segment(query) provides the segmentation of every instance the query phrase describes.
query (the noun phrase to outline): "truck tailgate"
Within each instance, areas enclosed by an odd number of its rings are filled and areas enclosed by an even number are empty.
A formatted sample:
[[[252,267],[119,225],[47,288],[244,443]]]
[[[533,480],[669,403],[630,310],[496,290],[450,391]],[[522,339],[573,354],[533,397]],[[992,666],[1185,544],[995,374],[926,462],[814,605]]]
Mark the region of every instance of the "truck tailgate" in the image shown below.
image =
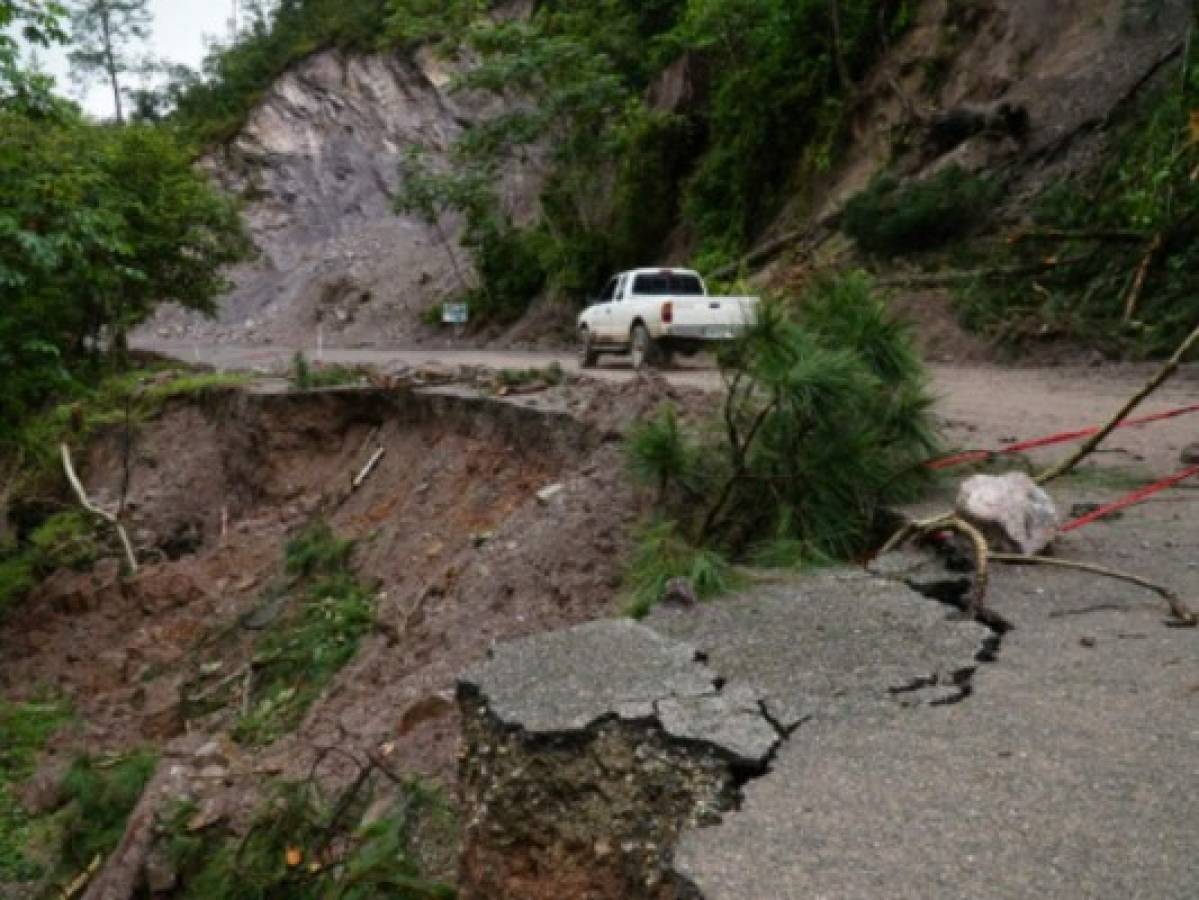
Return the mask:
[[[743,297],[714,296],[701,298],[681,298],[673,301],[673,319],[669,332],[672,336],[720,340],[734,337],[742,330],[756,321],[757,298]]]

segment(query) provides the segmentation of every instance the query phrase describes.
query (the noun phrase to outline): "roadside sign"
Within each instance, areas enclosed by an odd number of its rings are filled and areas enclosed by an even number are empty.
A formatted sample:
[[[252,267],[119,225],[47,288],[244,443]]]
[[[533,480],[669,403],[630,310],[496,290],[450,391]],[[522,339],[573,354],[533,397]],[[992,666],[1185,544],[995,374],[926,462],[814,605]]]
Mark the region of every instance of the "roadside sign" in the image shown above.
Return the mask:
[[[447,303],[443,305],[442,320],[443,324],[450,325],[466,325],[469,321],[469,304],[465,303]]]

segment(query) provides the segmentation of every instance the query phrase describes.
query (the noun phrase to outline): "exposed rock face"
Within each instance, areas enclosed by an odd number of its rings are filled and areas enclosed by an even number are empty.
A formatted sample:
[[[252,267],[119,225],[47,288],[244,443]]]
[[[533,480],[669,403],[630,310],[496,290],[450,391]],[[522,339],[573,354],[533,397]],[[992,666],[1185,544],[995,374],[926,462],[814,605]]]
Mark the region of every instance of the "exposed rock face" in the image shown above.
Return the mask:
[[[350,56],[326,50],[310,57],[277,80],[236,138],[201,163],[223,189],[246,200],[245,220],[262,253],[258,260],[234,270],[235,289],[222,302],[219,321],[211,324],[173,310],[147,327],[157,337],[222,338],[254,342],[272,340],[314,346],[319,326],[327,341],[344,345],[404,341],[420,330],[419,313],[463,287],[438,231],[416,218],[395,215],[391,198],[400,183],[400,165],[409,148],[420,148],[431,166],[446,165],[446,153],[463,128],[488,110],[484,99],[450,91],[454,70],[423,52],[412,61],[397,55]],[[537,185],[516,173],[502,187],[505,203],[519,218],[528,214]],[[442,224],[450,241],[455,241],[460,226],[449,216]],[[456,248],[466,279],[470,278],[468,259]]]

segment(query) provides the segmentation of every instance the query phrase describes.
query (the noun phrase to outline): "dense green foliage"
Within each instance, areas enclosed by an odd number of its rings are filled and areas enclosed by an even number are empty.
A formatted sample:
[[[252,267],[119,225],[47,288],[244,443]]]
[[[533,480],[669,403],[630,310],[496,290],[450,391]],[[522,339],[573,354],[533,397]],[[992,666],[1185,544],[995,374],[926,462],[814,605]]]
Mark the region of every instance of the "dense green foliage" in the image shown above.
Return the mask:
[[[911,498],[926,481],[921,462],[936,450],[924,372],[907,328],[889,315],[864,275],[852,273],[837,279],[821,281],[805,296],[792,317],[779,303],[764,308],[759,324],[721,358],[726,387],[723,415],[706,427],[685,429],[669,411],[635,429],[627,443],[634,471],[659,493],[658,508],[668,512],[672,526],[650,530],[646,547],[631,575],[639,605],[669,576],[702,574],[709,586],[719,582],[719,569],[709,557],[688,553],[675,543],[683,539],[695,550],[716,551],[728,558],[777,565],[850,558],[866,550],[881,505]],[[656,554],[676,563],[656,570],[649,563]]]
[[[707,599],[727,592],[737,580],[726,558],[718,551],[694,545],[679,533],[678,523],[671,521],[659,521],[644,527],[638,536],[625,578],[625,589],[629,596],[628,614],[639,619],[647,615],[662,596],[671,581],[677,578],[688,579],[698,599]],[[653,432],[652,427],[645,430],[645,436]]]
[[[962,292],[960,308],[968,326],[1014,343],[1050,338],[1080,339],[1114,355],[1159,355],[1171,352],[1199,322],[1199,150],[1199,42],[1192,42],[1190,55],[1182,67],[1117,130],[1106,165],[1054,187],[1036,204],[1032,229],[1014,236],[1004,262],[1028,272],[1022,276],[982,282]]]
[[[51,81],[43,75],[30,71],[21,65],[17,33],[32,47],[43,48],[66,38],[60,20],[63,9],[56,3],[39,0],[0,0],[0,110],[21,110],[27,113],[42,112],[57,106],[50,96]]]
[[[39,867],[26,856],[32,824],[14,794],[14,789],[33,774],[38,756],[51,736],[70,720],[70,711],[65,703],[54,701],[11,703],[0,700],[0,783],[0,884],[32,880],[41,874]]]
[[[955,240],[962,240],[985,225],[999,197],[999,188],[986,177],[969,174],[957,166],[950,166],[923,181],[905,182],[887,174],[876,178],[868,188],[851,199],[845,210],[843,228],[866,253],[887,257],[933,249]]]
[[[312,785],[280,784],[273,799],[262,807],[245,840],[218,827],[197,833],[186,827],[195,810],[190,804],[179,807],[167,826],[169,853],[181,876],[178,896],[186,900],[257,900],[272,897],[318,900],[335,897],[345,900],[383,900],[453,900],[455,890],[426,879],[416,845],[423,835],[452,846],[457,825],[442,794],[413,780],[403,785],[403,796],[370,824],[357,827],[372,800],[370,792],[325,799]]]
[[[232,730],[236,740],[249,744],[265,744],[295,729],[307,709],[333,677],[356,653],[360,639],[374,623],[374,594],[356,581],[348,568],[353,543],[337,538],[326,524],[317,521],[288,543],[285,555],[285,571],[298,579],[289,592],[295,595],[292,609],[256,643],[253,681],[247,711]]]
[[[207,312],[225,285],[221,267],[244,257],[250,248],[234,207],[191,168],[191,155],[168,131],[147,126],[112,128],[89,125],[69,113],[47,120],[0,109],[0,290],[5,298],[0,313],[0,440],[11,439],[13,426],[49,396],[72,386],[73,373],[95,377],[104,344],[121,349],[126,331],[146,319],[158,303],[172,301]]]

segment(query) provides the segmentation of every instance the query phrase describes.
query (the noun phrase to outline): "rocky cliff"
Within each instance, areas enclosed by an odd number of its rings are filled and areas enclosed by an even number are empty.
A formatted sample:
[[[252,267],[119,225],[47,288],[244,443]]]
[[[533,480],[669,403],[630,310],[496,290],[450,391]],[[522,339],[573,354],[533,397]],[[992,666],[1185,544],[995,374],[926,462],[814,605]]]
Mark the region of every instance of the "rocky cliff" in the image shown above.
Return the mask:
[[[343,346],[410,342],[419,337],[421,313],[462,287],[451,260],[435,230],[417,218],[395,215],[391,198],[398,185],[401,161],[410,147],[421,148],[431,165],[448,165],[446,154],[460,132],[487,112],[485,99],[449,90],[454,68],[423,52],[410,61],[398,55],[349,56],[330,49],[311,56],[274,83],[236,139],[201,161],[216,182],[245,201],[245,220],[261,252],[257,260],[232,272],[233,286],[215,322],[169,310],[148,326],[156,337],[314,346],[319,340]],[[531,206],[537,190],[531,179],[514,172],[503,187],[506,199],[518,212]],[[461,225],[448,216],[442,227],[453,241]]]

